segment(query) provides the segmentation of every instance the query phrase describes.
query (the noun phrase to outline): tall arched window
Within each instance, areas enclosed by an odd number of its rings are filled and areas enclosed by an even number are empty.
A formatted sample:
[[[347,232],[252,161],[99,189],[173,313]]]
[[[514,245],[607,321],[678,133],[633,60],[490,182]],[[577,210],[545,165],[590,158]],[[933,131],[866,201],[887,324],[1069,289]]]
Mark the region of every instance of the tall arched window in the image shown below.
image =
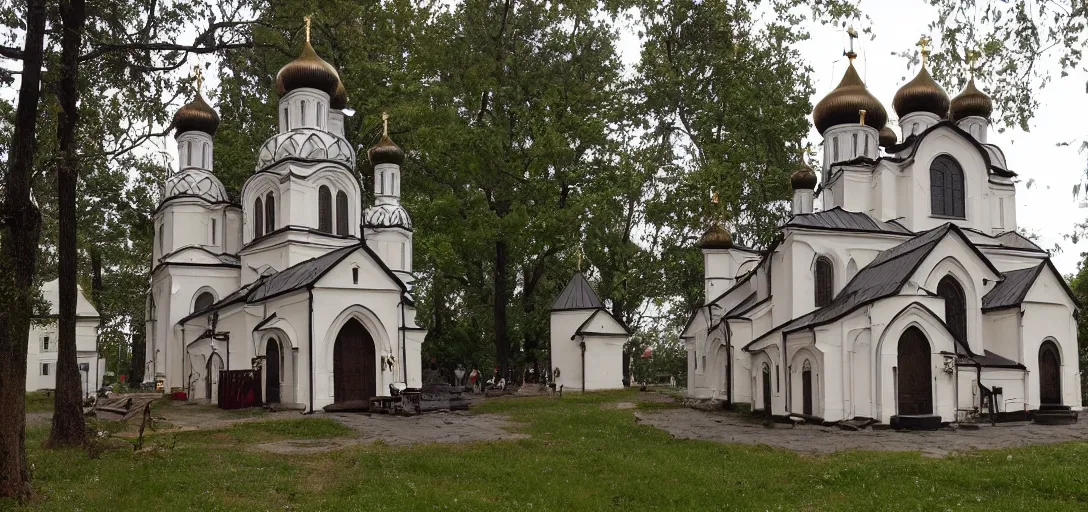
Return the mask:
[[[193,313],[205,310],[213,304],[215,300],[214,296],[211,292],[205,291],[197,296],[194,302]]]
[[[945,320],[951,333],[956,340],[966,345],[967,341],[967,321],[965,293],[956,279],[950,275],[942,278],[937,287],[937,294],[945,300]]]
[[[254,227],[254,238],[258,238],[264,235],[264,208],[262,199],[258,197],[255,201],[254,206],[254,215],[253,219]]]
[[[952,158],[946,155],[941,155],[934,159],[930,169],[931,189],[931,214],[959,218],[965,218],[965,205],[964,174],[958,163]]]
[[[265,233],[272,233],[275,229],[276,224],[275,219],[276,213],[275,204],[275,200],[271,191],[266,195],[265,202]]]
[[[336,195],[336,235],[349,235],[349,223],[348,200],[346,193],[343,191],[338,191]]]
[[[332,198],[330,190],[326,185],[321,185],[318,192],[319,220],[318,230],[323,232],[332,233]]]
[[[824,307],[830,304],[833,298],[834,293],[833,282],[833,267],[830,259],[824,257],[820,257],[816,260],[815,267],[815,306],[818,308]]]

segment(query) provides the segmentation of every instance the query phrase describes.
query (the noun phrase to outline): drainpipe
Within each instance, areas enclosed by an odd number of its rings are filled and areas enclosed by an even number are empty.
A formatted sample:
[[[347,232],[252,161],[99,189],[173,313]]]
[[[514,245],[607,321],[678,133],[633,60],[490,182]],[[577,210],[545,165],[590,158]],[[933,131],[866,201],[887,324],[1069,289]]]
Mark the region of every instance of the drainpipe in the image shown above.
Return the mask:
[[[727,320],[724,321],[724,326],[728,363],[726,370],[727,374],[727,379],[726,379],[728,388],[727,397],[728,398],[731,410],[734,406],[734,395],[733,372],[734,359],[733,359],[731,338],[732,333]]]
[[[403,294],[399,305],[401,313],[401,317],[400,342],[402,350],[402,377],[406,388],[407,386],[407,371],[406,348],[406,316],[404,307]]]
[[[314,355],[313,350],[313,290],[312,286],[307,288],[309,299],[308,303],[309,317],[308,327],[309,331],[309,352],[308,356],[309,374],[309,409],[302,414],[314,414],[314,366],[313,359]]]
[[[586,345],[583,337],[580,343],[581,352],[582,380],[582,390],[583,394],[586,390],[585,359]]]

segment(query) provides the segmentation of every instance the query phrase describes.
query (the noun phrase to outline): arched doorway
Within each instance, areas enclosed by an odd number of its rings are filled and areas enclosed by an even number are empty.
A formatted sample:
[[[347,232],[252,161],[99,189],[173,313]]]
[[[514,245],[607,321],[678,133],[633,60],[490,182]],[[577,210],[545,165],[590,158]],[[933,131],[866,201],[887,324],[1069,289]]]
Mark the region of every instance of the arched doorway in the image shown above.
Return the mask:
[[[929,343],[922,331],[915,327],[910,327],[902,335],[899,341],[897,362],[898,414],[903,415],[927,415],[933,413],[932,402],[932,381],[931,356]]]
[[[277,338],[270,338],[267,343],[265,367],[265,389],[266,403],[279,403],[281,399],[280,387],[281,365],[280,347]]]
[[[223,361],[218,353],[212,353],[208,360],[206,367],[206,377],[205,381],[206,395],[209,400],[214,403],[218,403],[218,388],[220,373],[224,368]]]
[[[1060,373],[1061,366],[1059,349],[1053,341],[1047,340],[1042,343],[1039,353],[1040,404],[1062,404]]]
[[[770,378],[770,368],[767,363],[763,363],[762,368],[762,386],[763,398],[762,396],[764,413],[768,415],[772,414],[771,396],[772,390]]]
[[[350,319],[341,329],[336,339],[334,349],[334,402],[339,403],[345,402],[366,401],[376,395],[376,370],[374,341],[370,334],[362,324],[355,319]]]
[[[807,415],[813,415],[813,393],[812,370],[810,361],[807,359],[803,361],[802,370],[802,389],[803,413]]]

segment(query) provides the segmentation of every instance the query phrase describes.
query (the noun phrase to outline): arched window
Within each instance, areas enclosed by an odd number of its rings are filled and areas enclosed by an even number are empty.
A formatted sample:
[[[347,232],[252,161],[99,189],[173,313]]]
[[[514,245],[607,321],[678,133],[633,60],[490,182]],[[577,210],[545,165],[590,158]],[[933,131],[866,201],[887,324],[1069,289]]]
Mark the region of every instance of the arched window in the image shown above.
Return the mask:
[[[306,111],[306,101],[304,100],[300,102],[301,113],[300,114],[300,122],[303,126],[307,124]]]
[[[946,155],[941,155],[934,159],[930,169],[931,189],[931,214],[936,215],[959,218],[965,218],[965,207],[964,174],[958,163],[952,158]]]
[[[262,199],[258,197],[255,201],[254,206],[254,215],[253,219],[254,227],[254,238],[258,238],[264,235],[264,209]]]
[[[966,299],[963,289],[955,278],[951,276],[946,276],[938,283],[937,294],[945,300],[945,320],[951,333],[956,341],[966,345],[967,341],[967,326]]]
[[[319,221],[318,230],[323,232],[332,233],[332,199],[330,190],[327,186],[323,185],[319,189],[318,194],[319,212]]]
[[[275,219],[276,212],[275,205],[275,200],[271,191],[266,195],[265,202],[265,233],[272,233],[275,229],[276,224]]]
[[[815,267],[815,307],[820,308],[825,307],[831,303],[834,294],[833,281],[833,267],[830,259],[824,257],[820,257],[816,260]]]
[[[164,224],[160,224],[158,230],[158,242],[159,256],[162,257],[164,249]]]
[[[336,235],[349,235],[349,222],[348,199],[346,193],[343,191],[338,191],[336,195]]]
[[[215,301],[214,295],[211,292],[205,291],[199,294],[194,301],[193,309],[193,313],[205,310],[212,305]]]

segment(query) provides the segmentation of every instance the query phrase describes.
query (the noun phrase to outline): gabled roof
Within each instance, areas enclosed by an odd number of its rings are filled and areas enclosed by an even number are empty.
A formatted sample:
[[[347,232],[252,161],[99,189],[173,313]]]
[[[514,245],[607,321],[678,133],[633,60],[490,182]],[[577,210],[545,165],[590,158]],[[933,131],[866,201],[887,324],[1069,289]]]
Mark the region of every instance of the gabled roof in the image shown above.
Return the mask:
[[[574,275],[552,305],[551,311],[577,310],[584,309],[597,309],[604,308],[604,305],[583,275],[579,272]]]
[[[982,298],[982,310],[985,312],[1017,306],[1022,303],[1028,292],[1043,268],[1045,264],[1041,262],[1038,266],[1006,272],[1003,279]]]
[[[194,318],[199,317],[233,304],[242,302],[253,303],[311,287],[322,277],[343,260],[358,250],[366,252],[385,274],[393,280],[401,290],[405,302],[411,304],[411,299],[407,292],[406,286],[365,243],[357,243],[330,252],[318,257],[304,261],[274,274],[264,276],[234,292],[207,308],[193,313],[178,322],[183,324]]]
[[[829,305],[797,318],[769,331],[755,340],[750,345],[776,331],[790,333],[832,322],[841,318],[863,306],[897,294],[933,249],[949,234],[957,235],[994,274],[1000,274],[983,254],[978,251],[962,231],[955,224],[947,223],[908,240],[882,252],[868,265],[859,271]]]
[[[911,232],[899,224],[879,221],[864,213],[847,211],[838,206],[831,209],[813,213],[794,215],[785,223],[783,227],[797,227],[817,229],[836,230],[862,232],[878,232],[911,235]]]
[[[50,317],[54,317],[59,315],[59,279],[56,279],[42,284],[41,289],[43,299],[48,303],[49,307],[48,313],[43,316]],[[76,316],[83,318],[99,318],[99,313],[84,294],[82,289],[77,283],[76,300]]]
[[[1047,252],[1030,240],[1015,231],[1009,231],[1000,234],[994,237],[1003,245],[1010,248],[1021,249],[1042,252]]]
[[[614,317],[606,310],[602,308],[597,310],[592,314],[579,326],[571,337],[573,339],[578,336],[626,336],[630,335],[630,329],[625,324]],[[593,321],[599,315],[604,315],[614,323],[623,333],[612,333],[591,331],[587,330],[591,325]]]
[[[1021,305],[1032,287],[1044,270],[1050,270],[1076,308],[1081,308],[1080,303],[1064,278],[1054,266],[1050,258],[1046,258],[1042,263],[1033,267],[1006,272],[1002,281],[1000,282],[983,297],[982,312],[989,312],[1014,307]]]
[[[904,141],[897,145],[887,148],[887,152],[893,154],[898,153],[906,149],[910,149],[910,153],[906,158],[892,157],[882,157],[876,160],[902,161],[913,157],[922,141],[932,133],[942,128],[947,128],[957,133],[974,146],[982,156],[987,169],[995,175],[1009,179],[1018,175],[1014,172],[996,165],[991,156],[991,152],[973,136],[961,128],[954,121],[944,120],[933,125],[921,133],[908,136]],[[1003,161],[999,163],[1004,165]]]

